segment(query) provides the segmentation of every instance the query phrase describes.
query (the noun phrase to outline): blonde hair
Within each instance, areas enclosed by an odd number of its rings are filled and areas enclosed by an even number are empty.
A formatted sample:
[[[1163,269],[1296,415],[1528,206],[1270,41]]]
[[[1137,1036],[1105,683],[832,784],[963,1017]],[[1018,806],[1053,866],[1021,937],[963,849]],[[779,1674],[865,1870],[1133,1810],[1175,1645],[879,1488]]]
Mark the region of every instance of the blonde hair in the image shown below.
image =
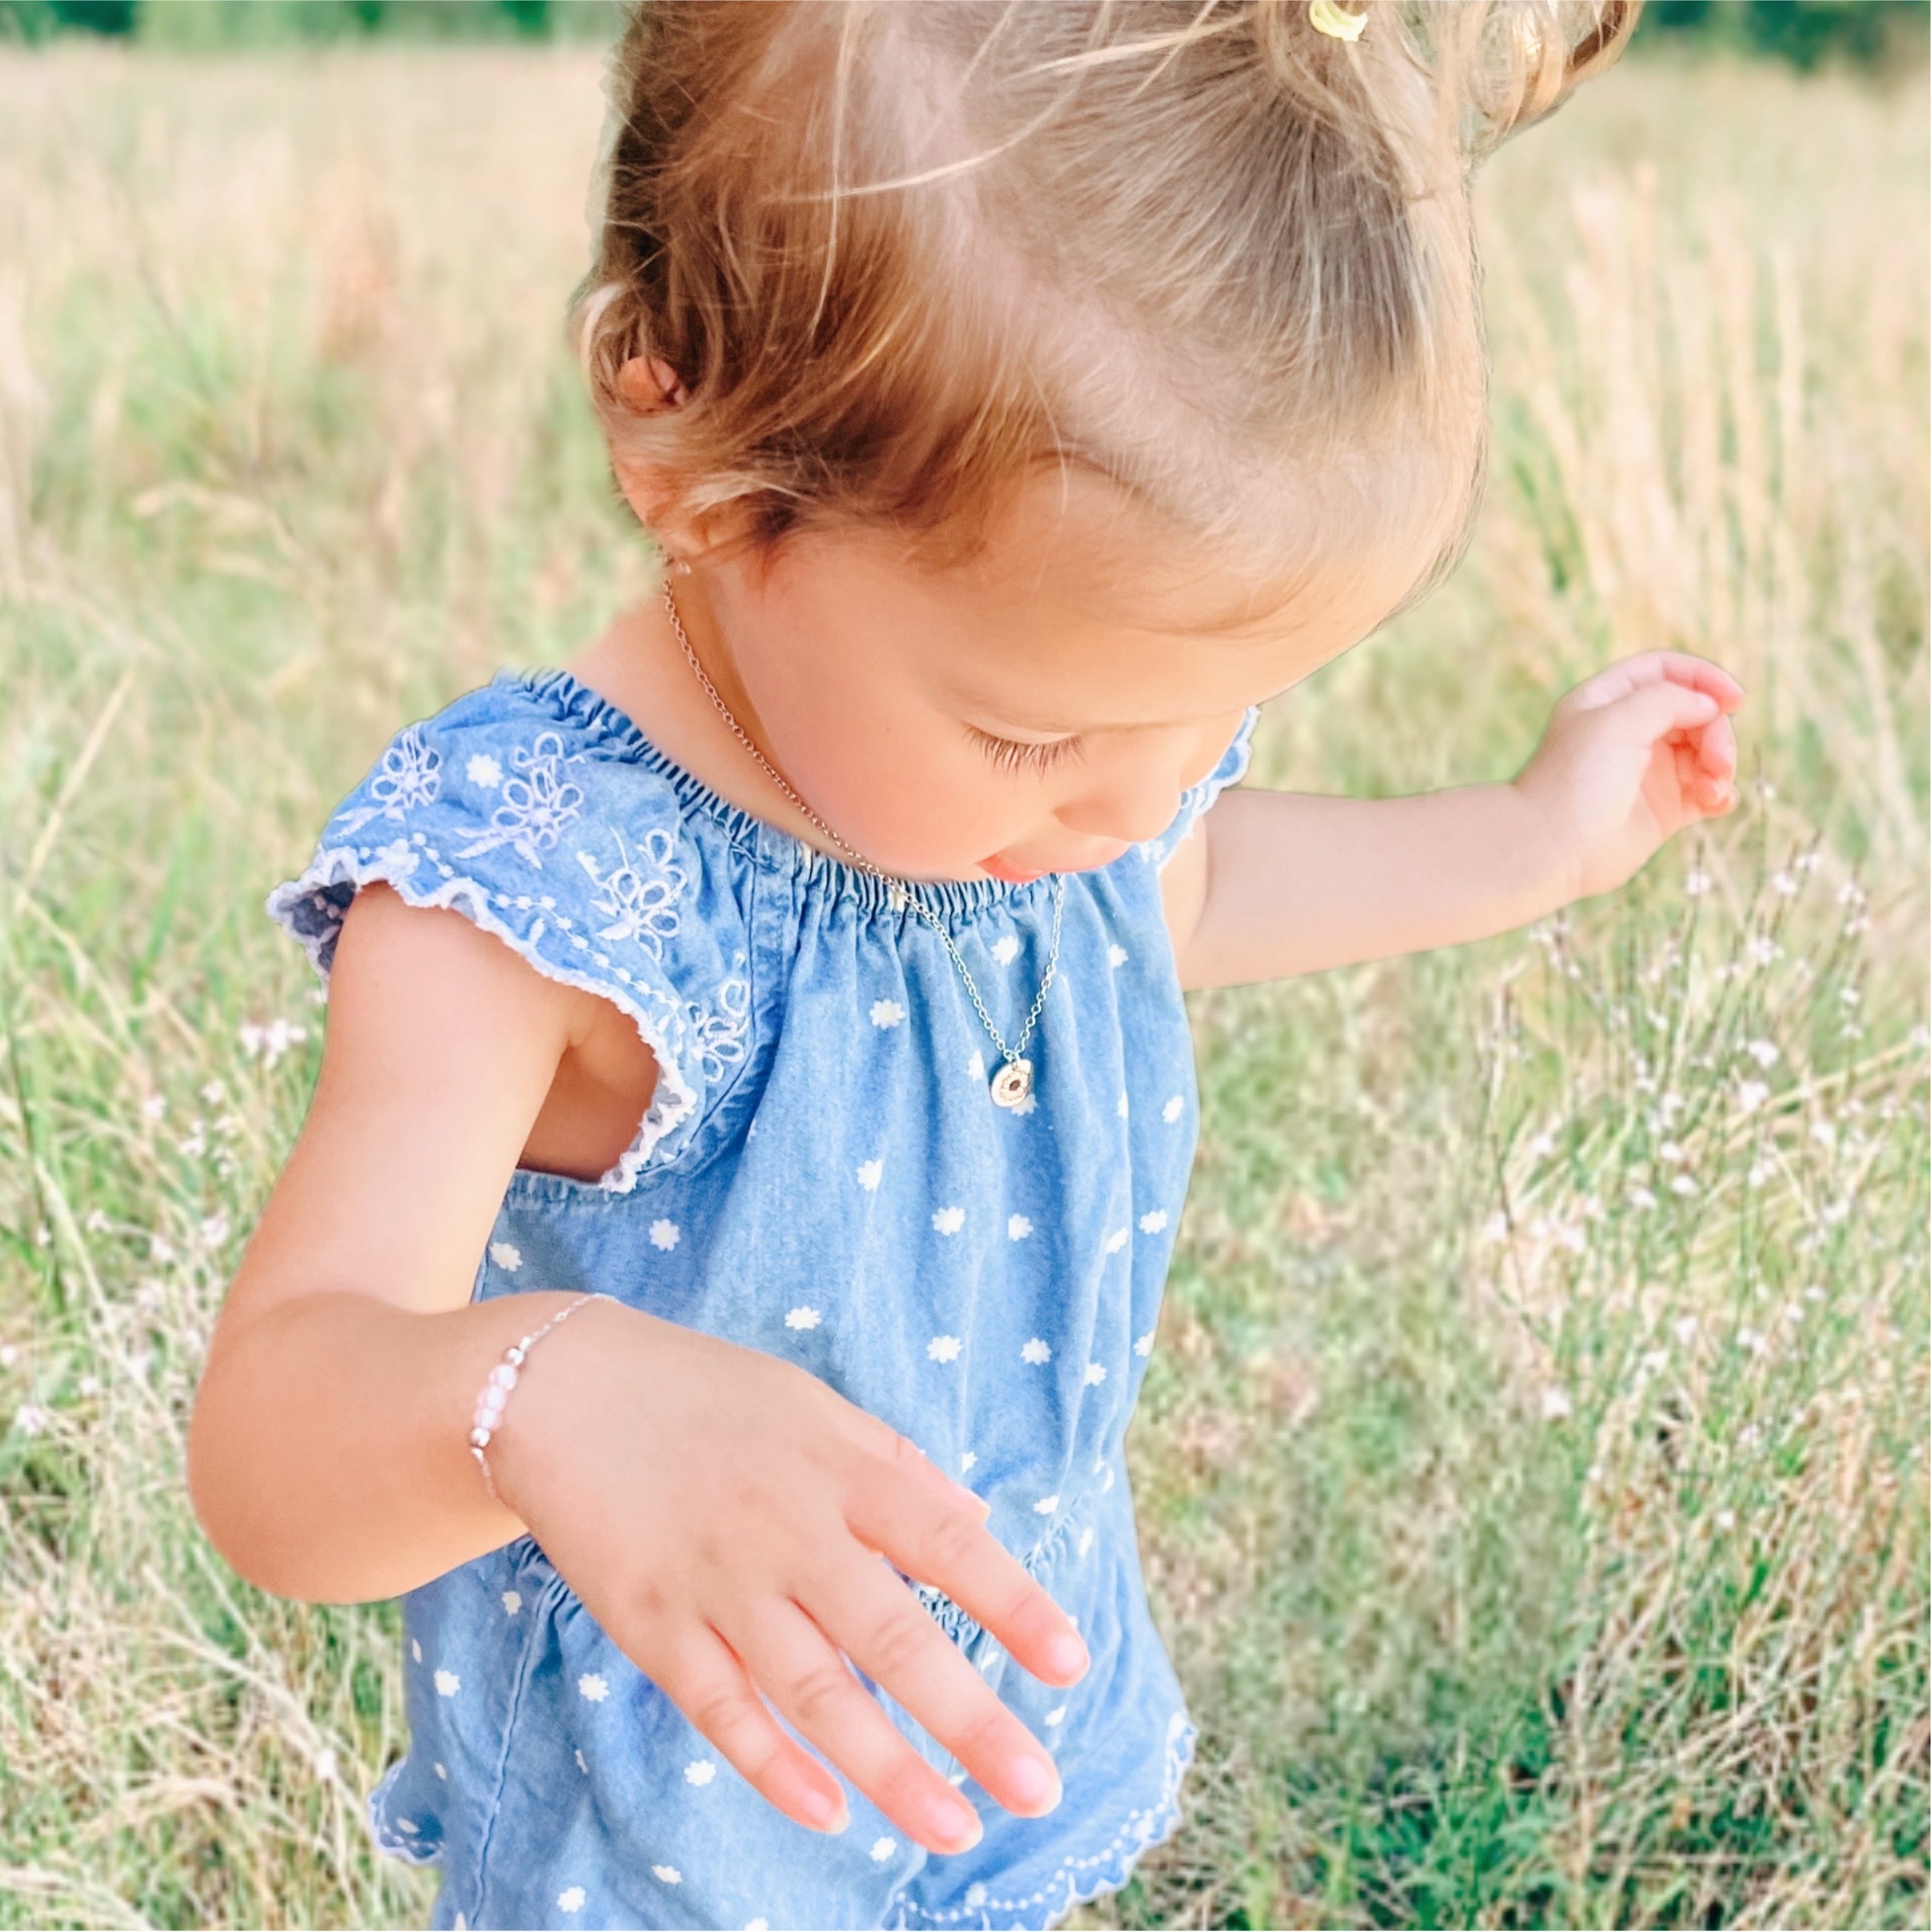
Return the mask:
[[[826,522],[882,523],[938,558],[970,555],[1011,486],[1045,464],[1091,464],[1243,568],[1277,580],[1367,532],[1421,540],[1430,559],[1410,598],[1437,580],[1465,548],[1485,470],[1487,386],[1469,187],[1477,162],[1621,52],[1641,0],[1366,0],[1365,31],[1351,41],[1319,32],[1300,0],[640,0],[612,54],[596,260],[572,300],[572,334],[614,458],[662,466],[692,514],[734,506],[761,546]],[[677,410],[638,411],[619,392],[618,370],[638,356],[665,361],[689,392]]]

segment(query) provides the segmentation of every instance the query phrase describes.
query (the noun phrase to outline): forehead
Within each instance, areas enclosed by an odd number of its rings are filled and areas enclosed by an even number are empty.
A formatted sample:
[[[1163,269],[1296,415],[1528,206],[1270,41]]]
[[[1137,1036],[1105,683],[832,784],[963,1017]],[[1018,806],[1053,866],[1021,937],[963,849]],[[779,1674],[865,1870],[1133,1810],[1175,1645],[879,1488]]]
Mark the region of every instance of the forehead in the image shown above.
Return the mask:
[[[1326,533],[1302,559],[1266,579],[1238,570],[1114,483],[1090,470],[1071,466],[1029,478],[993,520],[984,549],[967,561],[938,571],[892,565],[907,602],[922,608],[916,638],[906,637],[920,675],[962,707],[1041,731],[1090,730],[1212,717],[1276,694],[1368,634],[1401,600],[1429,559],[1415,539],[1336,541]]]

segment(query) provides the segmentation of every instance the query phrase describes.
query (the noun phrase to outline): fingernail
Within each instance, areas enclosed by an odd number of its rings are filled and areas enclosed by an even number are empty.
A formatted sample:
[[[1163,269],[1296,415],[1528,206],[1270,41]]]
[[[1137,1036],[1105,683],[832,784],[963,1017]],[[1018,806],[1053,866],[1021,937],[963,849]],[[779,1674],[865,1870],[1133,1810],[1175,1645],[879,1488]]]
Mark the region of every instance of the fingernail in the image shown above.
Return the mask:
[[[963,1852],[979,1843],[984,1835],[984,1826],[975,1810],[956,1798],[933,1798],[928,1808],[928,1815],[937,1835],[954,1852]]]
[[[849,1828],[851,1819],[848,1807],[842,1793],[834,1800],[821,1792],[814,1791],[806,1799],[806,1808],[824,1830],[835,1835]]]
[[[1076,1635],[1063,1634],[1054,1638],[1048,1647],[1048,1662],[1056,1673],[1083,1672],[1088,1666],[1089,1657],[1084,1644]]]
[[[1056,1806],[1062,1794],[1059,1780],[1052,1768],[1039,1760],[1029,1756],[1014,1760],[1009,1768],[1006,1781],[1014,1798],[1023,1806],[1050,1810]]]

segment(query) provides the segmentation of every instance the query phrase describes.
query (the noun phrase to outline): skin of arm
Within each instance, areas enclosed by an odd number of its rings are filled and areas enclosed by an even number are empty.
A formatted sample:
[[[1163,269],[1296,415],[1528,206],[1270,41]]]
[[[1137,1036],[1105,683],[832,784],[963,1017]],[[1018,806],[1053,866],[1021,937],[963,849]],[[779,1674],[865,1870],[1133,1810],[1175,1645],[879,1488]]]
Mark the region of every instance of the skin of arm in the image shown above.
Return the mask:
[[[1534,755],[1513,781],[1374,800],[1237,788],[1225,792],[1172,855],[1162,875],[1163,902],[1183,988],[1203,988],[1274,979],[1469,941],[1508,931],[1624,883],[1677,831],[1734,808],[1737,746],[1729,717],[1743,703],[1743,688],[1720,667],[1689,653],[1656,650],[1620,660],[1562,695]]]

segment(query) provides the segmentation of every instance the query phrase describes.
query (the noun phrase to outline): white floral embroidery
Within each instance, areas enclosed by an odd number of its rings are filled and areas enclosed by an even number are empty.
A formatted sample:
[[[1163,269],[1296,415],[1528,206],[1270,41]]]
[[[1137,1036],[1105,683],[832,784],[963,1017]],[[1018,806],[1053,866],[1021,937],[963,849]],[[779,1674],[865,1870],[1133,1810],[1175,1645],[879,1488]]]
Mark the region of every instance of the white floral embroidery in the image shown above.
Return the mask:
[[[574,1756],[581,1772],[585,1775],[589,1775],[589,1767],[581,1750],[579,1747],[574,1750]]]
[[[439,794],[440,754],[423,741],[420,725],[411,725],[385,750],[379,772],[370,779],[367,790],[374,804],[341,812],[334,823],[340,825],[343,836],[351,836],[371,820],[380,816],[399,824],[408,809],[433,803]]]
[[[1149,1355],[1155,1339],[1155,1331],[1149,1331],[1137,1339],[1134,1345],[1135,1353],[1143,1358]]]
[[[1059,1504],[1059,1497],[1056,1492],[1035,1502],[1033,1507],[1036,1513],[1044,1515],[1050,1514]]]
[[[461,1679],[457,1673],[446,1668],[439,1668],[434,1672],[434,1680],[437,1694],[446,1697],[454,1697],[461,1688]]]
[[[1085,1382],[1087,1385],[1095,1386],[1106,1381],[1107,1372],[1104,1366],[1097,1362],[1089,1362],[1085,1372]]]
[[[1170,1124],[1178,1122],[1184,1112],[1185,1102],[1183,1095],[1176,1094],[1170,1098],[1163,1108],[1163,1119]]]
[[[436,1762],[432,1767],[440,1780],[447,1782],[448,1778],[448,1772],[446,1766],[440,1762]]]
[[[500,764],[494,757],[487,754],[477,754],[469,758],[466,768],[467,776],[470,783],[481,788],[494,789],[502,783],[503,774]]]
[[[928,1344],[926,1352],[929,1358],[936,1362],[949,1362],[958,1358],[962,1346],[960,1338],[950,1335],[935,1336]]]
[[[1096,1532],[1093,1526],[1089,1525],[1083,1529],[1077,1544],[1078,1555],[1083,1558],[1090,1550],[1095,1538]]]
[[[856,1178],[860,1186],[869,1192],[875,1192],[879,1186],[882,1174],[882,1160],[875,1158],[859,1164],[856,1172]]]
[[[1106,1252],[1110,1256],[1121,1252],[1126,1246],[1130,1238],[1130,1228],[1122,1228],[1110,1235],[1106,1244]]]
[[[1017,956],[1019,950],[1019,941],[1016,937],[1009,934],[1001,937],[990,948],[991,955],[996,963],[1003,967],[1010,964]]]
[[[714,1761],[707,1759],[692,1761],[685,1766],[684,1774],[686,1782],[694,1786],[702,1786],[711,1782],[716,1775],[716,1766]]]
[[[505,1616],[513,1617],[519,1613],[522,1600],[519,1592],[511,1588],[501,1593],[500,1600]]]
[[[557,1903],[560,1909],[566,1912],[574,1913],[581,1910],[586,1900],[587,1894],[582,1886],[573,1885],[565,1888],[557,1894]]]
[[[579,1676],[578,1687],[580,1695],[590,1702],[599,1702],[606,1700],[609,1694],[606,1679],[599,1673],[585,1673]]]
[[[969,1887],[965,1897],[965,1903],[968,1908],[976,1910],[984,1904],[987,1894],[987,1888],[983,1882],[975,1882]]]
[[[978,1460],[975,1452],[969,1450],[962,1453],[961,1461],[961,1473],[969,1472],[975,1465]]]
[[[1116,969],[1128,962],[1129,956],[1125,949],[1116,944],[1109,946],[1107,956],[1110,965]]]
[[[1153,1210],[1140,1217],[1139,1225],[1143,1232],[1152,1234],[1165,1229],[1168,1222],[1168,1215],[1164,1210]]]
[[[674,908],[689,880],[683,868],[674,862],[675,842],[670,833],[660,827],[647,832],[635,854],[627,849],[620,834],[614,834],[620,862],[605,874],[590,854],[579,850],[577,860],[600,890],[591,904],[611,922],[598,929],[598,936],[608,941],[633,941],[654,958],[661,958],[662,942],[680,930],[680,918]]]
[[[983,1054],[976,1049],[972,1054],[968,1064],[967,1072],[969,1078],[975,1082],[984,1083],[987,1078],[987,1069]]]
[[[820,1324],[821,1316],[820,1310],[809,1306],[798,1306],[788,1310],[785,1318],[786,1327],[797,1330],[813,1329]]]
[[[770,1932],[768,1922],[761,1916],[747,1922],[743,1932]]]
[[[875,1862],[882,1862],[890,1858],[896,1850],[896,1840],[888,1836],[881,1836],[875,1840],[871,1847],[870,1856]]]
[[[560,736],[553,731],[539,734],[532,746],[512,752],[512,766],[524,776],[506,779],[502,788],[503,803],[492,813],[491,827],[455,856],[464,860],[509,843],[530,865],[541,868],[541,853],[554,846],[562,831],[580,817],[584,796],[582,788],[560,776],[566,758]]]
[[[653,1222],[649,1230],[649,1238],[653,1246],[666,1252],[676,1248],[680,1237],[680,1231],[677,1225],[668,1219],[659,1219]]]
[[[902,1023],[905,1017],[905,1010],[895,1000],[882,999],[872,1004],[869,1010],[869,1017],[874,1026],[881,1030],[888,1030]]]
[[[1062,1706],[1044,1714],[1042,1721],[1049,1726],[1056,1726],[1064,1720],[1067,1712],[1067,1706]]]
[[[933,1214],[931,1223],[935,1230],[943,1236],[956,1235],[962,1228],[966,1212],[962,1207],[954,1205],[941,1208]]]
[[[1007,1228],[1009,1240],[1017,1241],[1029,1238],[1033,1232],[1033,1226],[1029,1218],[1023,1215],[1015,1214],[1009,1217]]]
[[[675,1866],[656,1863],[652,1868],[653,1874],[660,1881],[668,1885],[677,1885],[681,1883],[681,1873]]]
[[[1035,1336],[1024,1344],[1021,1351],[1022,1360],[1029,1364],[1037,1365],[1044,1364],[1050,1359],[1052,1351],[1050,1345],[1042,1338]]]
[[[1005,1110],[1011,1117],[1023,1118],[1030,1114],[1036,1110],[1038,1103],[1037,1090],[1029,1090],[1013,1106]]]
[[[419,1664],[424,1660],[419,1640],[412,1638],[411,1642],[411,1649],[413,1660]]]
[[[724,1080],[727,1068],[740,1064],[744,1058],[746,1036],[748,1030],[750,990],[746,980],[734,975],[723,980],[716,988],[715,1007],[707,1009],[692,1002],[685,1009],[692,1036],[708,1083],[716,1086]],[[735,963],[742,964],[741,953]]]
[[[519,1250],[514,1244],[498,1242],[491,1244],[488,1252],[490,1259],[499,1268],[508,1272],[514,1273],[519,1270],[522,1264],[522,1257]]]
[[[1116,1109],[1119,1118],[1125,1120],[1129,1117],[1129,1102],[1128,1094],[1123,1090],[1117,1098]]]

